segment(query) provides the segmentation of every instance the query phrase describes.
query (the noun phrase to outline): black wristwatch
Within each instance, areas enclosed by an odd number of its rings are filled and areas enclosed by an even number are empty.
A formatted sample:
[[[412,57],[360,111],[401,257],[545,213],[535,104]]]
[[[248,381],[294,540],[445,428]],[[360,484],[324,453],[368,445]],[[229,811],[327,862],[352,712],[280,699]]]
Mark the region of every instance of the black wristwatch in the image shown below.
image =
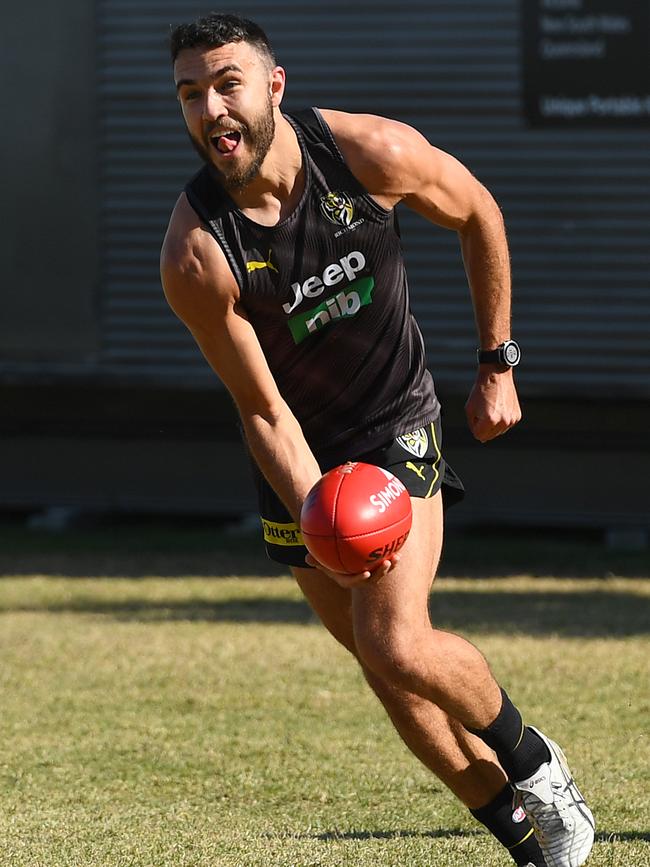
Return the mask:
[[[517,366],[521,359],[521,351],[519,345],[513,340],[508,340],[503,343],[493,350],[477,350],[478,364],[494,364],[499,365],[505,368],[513,368]]]

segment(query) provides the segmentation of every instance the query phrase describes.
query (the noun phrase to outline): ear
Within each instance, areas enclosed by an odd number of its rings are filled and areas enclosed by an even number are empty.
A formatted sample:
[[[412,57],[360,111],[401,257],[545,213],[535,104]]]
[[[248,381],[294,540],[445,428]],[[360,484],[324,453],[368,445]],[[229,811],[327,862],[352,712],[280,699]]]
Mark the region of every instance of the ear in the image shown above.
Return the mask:
[[[278,107],[281,103],[284,93],[286,81],[286,75],[285,70],[281,67],[277,66],[271,71],[269,91],[273,108]]]

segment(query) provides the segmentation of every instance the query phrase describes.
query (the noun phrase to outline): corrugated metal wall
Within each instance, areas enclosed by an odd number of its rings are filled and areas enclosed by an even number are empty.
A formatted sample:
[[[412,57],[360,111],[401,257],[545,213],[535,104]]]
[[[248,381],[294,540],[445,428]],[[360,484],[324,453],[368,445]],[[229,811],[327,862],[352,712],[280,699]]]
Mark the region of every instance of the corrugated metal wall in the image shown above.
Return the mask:
[[[415,0],[396,9],[394,2],[233,2],[227,8],[256,19],[267,31],[288,74],[287,110],[310,104],[384,114],[414,124],[436,145],[455,154],[491,189],[504,210],[510,234],[515,284],[515,329],[526,355],[518,379],[524,395],[638,397],[650,394],[649,340],[650,310],[650,133],[646,130],[529,130],[524,123],[521,97],[519,0]],[[190,338],[166,308],[158,280],[158,254],[167,219],[178,192],[196,165],[175,101],[165,43],[169,25],[203,14],[210,8],[180,0],[98,0],[99,78],[102,154],[103,213],[102,369],[111,376],[198,385],[213,379]],[[401,217],[414,307],[424,331],[432,369],[444,391],[465,391],[473,379],[476,338],[456,237],[403,210]]]

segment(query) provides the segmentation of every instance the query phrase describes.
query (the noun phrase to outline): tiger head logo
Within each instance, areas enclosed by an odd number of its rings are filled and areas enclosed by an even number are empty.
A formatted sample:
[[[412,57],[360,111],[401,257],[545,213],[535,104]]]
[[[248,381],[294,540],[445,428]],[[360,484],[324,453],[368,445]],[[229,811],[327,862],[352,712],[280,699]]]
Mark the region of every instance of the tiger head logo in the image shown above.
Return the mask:
[[[354,210],[352,202],[347,193],[339,191],[334,192],[330,192],[320,199],[320,208],[322,215],[331,222],[337,224],[347,227],[351,226],[354,214]]]
[[[420,459],[424,456],[428,448],[429,442],[427,432],[423,427],[417,430],[403,435],[396,438],[396,442],[407,451]]]

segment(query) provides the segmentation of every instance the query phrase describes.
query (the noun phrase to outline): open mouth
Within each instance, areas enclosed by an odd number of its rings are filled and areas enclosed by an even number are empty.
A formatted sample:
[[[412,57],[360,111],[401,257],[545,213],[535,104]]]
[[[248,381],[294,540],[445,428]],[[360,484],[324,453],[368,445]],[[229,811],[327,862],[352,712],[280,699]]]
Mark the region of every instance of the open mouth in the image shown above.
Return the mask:
[[[241,133],[236,131],[229,131],[224,133],[210,136],[210,141],[213,147],[222,154],[226,155],[231,154],[235,151],[241,140]]]

